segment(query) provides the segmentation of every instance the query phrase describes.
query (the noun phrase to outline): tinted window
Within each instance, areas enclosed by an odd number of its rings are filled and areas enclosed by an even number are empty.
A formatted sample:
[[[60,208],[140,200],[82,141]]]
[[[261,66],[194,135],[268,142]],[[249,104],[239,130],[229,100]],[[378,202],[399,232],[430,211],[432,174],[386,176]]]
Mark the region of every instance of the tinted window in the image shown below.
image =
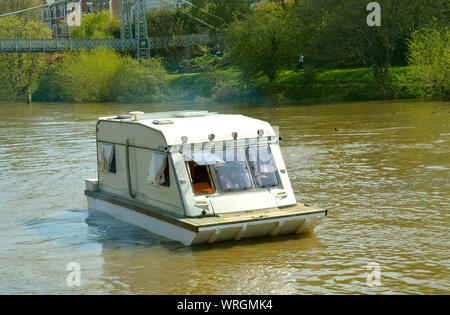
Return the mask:
[[[215,166],[219,187],[221,191],[240,191],[253,188],[249,172],[247,168],[245,156],[243,150],[238,148],[222,151],[214,153],[217,154],[226,162]]]
[[[248,158],[255,180],[257,187],[262,188],[267,187],[278,186],[279,182],[276,173],[272,159],[272,157],[268,146],[252,146],[247,149]]]

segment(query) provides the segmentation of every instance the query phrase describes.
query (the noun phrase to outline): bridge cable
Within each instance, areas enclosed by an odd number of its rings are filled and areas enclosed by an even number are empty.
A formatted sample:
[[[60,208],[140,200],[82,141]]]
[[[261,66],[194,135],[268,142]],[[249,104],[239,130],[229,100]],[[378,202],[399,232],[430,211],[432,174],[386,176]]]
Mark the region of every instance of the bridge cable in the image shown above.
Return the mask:
[[[34,10],[52,6],[62,3],[66,2],[66,0],[59,0],[50,5],[49,4],[45,4],[38,6],[28,8],[21,10],[16,11],[3,14],[0,15],[0,18],[6,17],[8,16],[15,15],[26,12]]]

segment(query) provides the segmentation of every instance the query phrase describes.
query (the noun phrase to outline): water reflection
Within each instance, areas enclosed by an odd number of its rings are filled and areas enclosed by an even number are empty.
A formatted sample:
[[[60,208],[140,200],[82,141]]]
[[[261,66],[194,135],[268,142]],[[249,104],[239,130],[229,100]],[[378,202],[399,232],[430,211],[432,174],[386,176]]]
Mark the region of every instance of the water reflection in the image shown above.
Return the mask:
[[[113,287],[111,293],[172,294],[195,294],[201,292],[207,294],[241,294],[255,292],[262,294],[272,293],[279,294],[295,293],[295,289],[283,281],[279,278],[291,279],[294,284],[290,262],[301,253],[323,250],[323,247],[313,234],[299,236],[289,236],[266,239],[262,245],[261,240],[244,240],[240,242],[225,242],[212,245],[202,245],[187,247],[155,235],[132,225],[118,221],[107,215],[96,211],[89,211],[89,216],[86,220],[91,235],[102,245],[103,269],[103,279]]]

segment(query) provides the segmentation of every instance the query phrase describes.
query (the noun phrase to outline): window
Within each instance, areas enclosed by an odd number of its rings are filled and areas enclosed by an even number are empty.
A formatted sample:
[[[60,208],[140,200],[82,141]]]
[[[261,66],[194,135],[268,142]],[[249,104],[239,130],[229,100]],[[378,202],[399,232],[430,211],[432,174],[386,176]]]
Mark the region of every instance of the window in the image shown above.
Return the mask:
[[[64,5],[61,5],[59,8],[60,14],[60,18],[64,18],[65,16],[65,9]]]
[[[279,182],[273,163],[272,158],[268,145],[264,146],[252,146],[247,148],[247,152],[248,158],[255,180],[256,185],[260,188],[278,186]]]
[[[147,176],[147,182],[154,185],[170,186],[169,166],[168,159],[168,155],[164,153],[154,152],[151,161],[149,165]]]
[[[210,171],[208,165],[200,165],[193,161],[189,161],[188,164],[190,174],[192,182],[192,186],[195,194],[209,194],[214,193],[214,190],[211,177]]]
[[[233,149],[229,149],[215,153],[215,154],[220,156],[224,158],[225,162],[224,164],[216,165],[215,168],[217,176],[219,186],[221,191],[227,192],[230,191],[240,191],[249,189],[253,188],[249,172],[247,167],[246,160],[243,150],[239,148],[235,148]]]
[[[87,12],[89,13],[93,13],[93,3],[91,2],[87,2],[86,4],[87,8]]]
[[[108,143],[101,143],[101,146],[99,152],[98,164],[98,168],[99,172],[116,173],[115,147],[114,144]]]

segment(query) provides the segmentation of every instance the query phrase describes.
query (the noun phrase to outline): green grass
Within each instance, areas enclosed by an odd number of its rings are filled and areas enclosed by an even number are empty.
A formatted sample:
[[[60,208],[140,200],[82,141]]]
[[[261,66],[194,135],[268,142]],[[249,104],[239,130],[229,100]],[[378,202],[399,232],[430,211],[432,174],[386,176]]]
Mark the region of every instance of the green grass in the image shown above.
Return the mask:
[[[371,100],[385,98],[417,98],[423,96],[424,92],[423,86],[411,79],[410,67],[394,67],[390,69],[390,82],[387,83],[388,91],[379,91],[376,87],[372,69],[368,68],[344,69],[337,69],[329,70],[321,69],[294,71],[287,71],[280,73],[276,81],[276,91],[287,99],[306,100],[334,101],[355,100]]]

